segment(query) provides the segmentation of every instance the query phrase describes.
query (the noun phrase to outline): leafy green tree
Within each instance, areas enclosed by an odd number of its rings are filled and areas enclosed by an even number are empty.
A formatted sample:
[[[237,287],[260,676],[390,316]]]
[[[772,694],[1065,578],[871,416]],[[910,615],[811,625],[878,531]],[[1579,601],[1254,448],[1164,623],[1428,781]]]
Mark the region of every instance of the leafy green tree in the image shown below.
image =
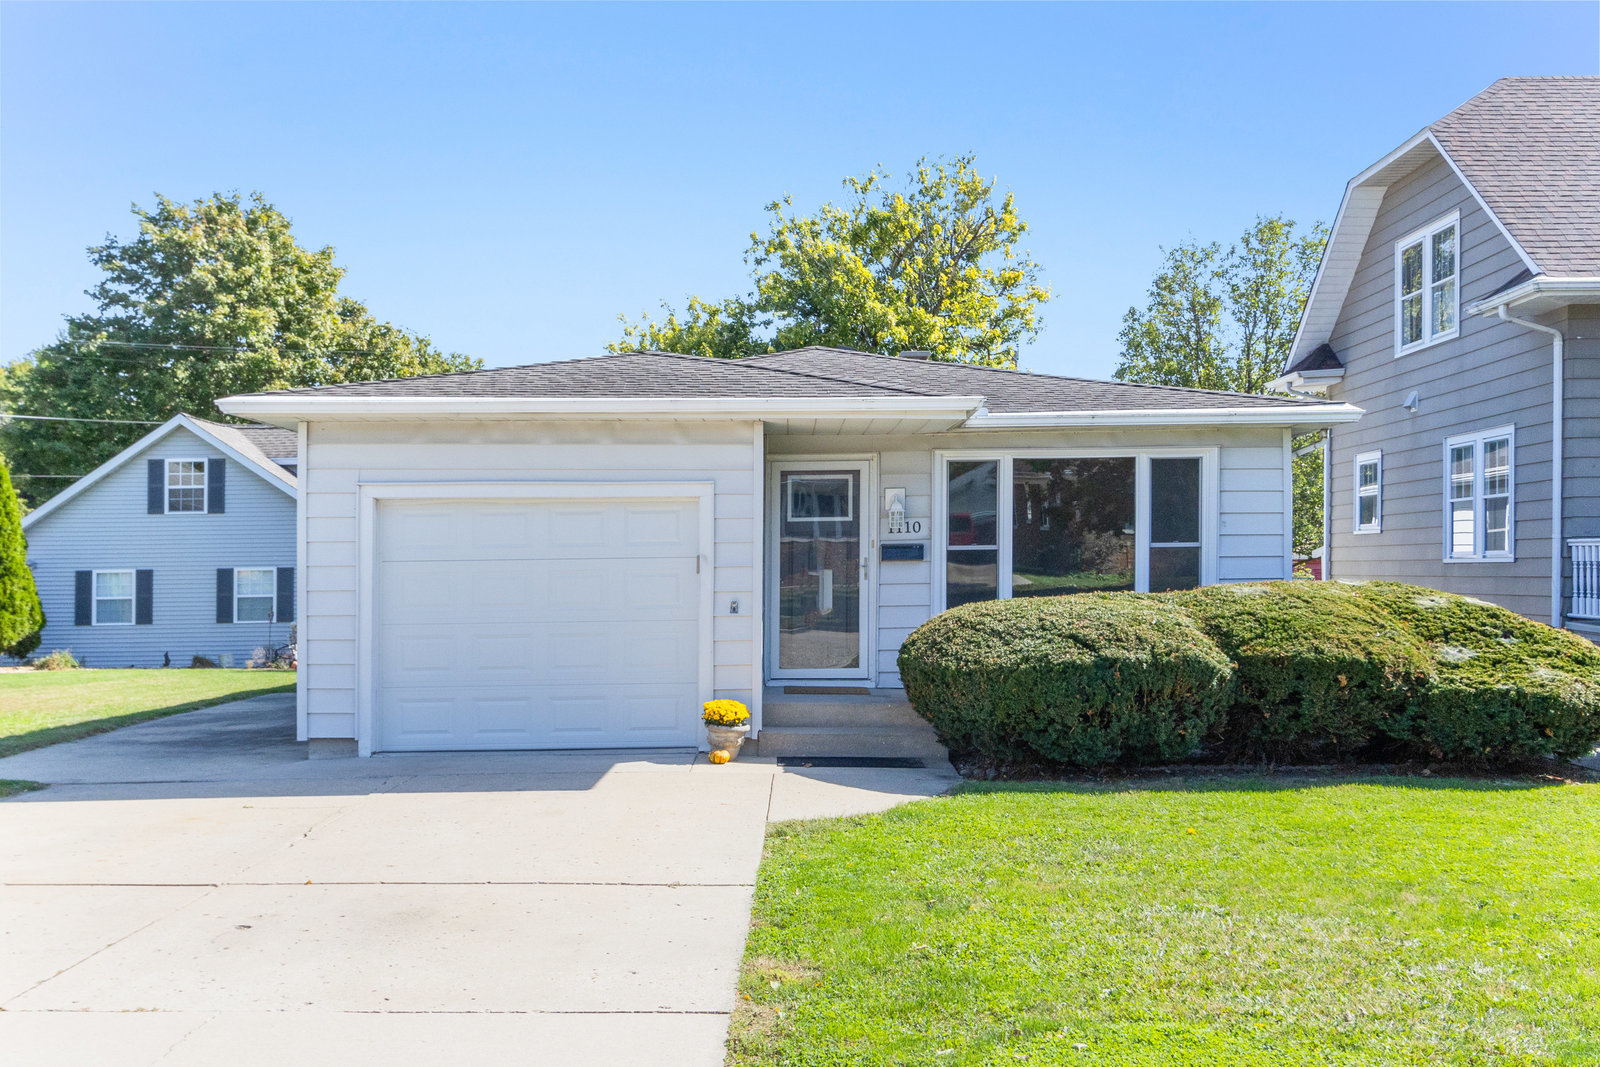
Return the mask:
[[[1187,241],[1165,251],[1166,261],[1151,285],[1145,308],[1129,307],[1120,335],[1121,361],[1114,375],[1120,380],[1259,393],[1282,371],[1328,232],[1320,222],[1299,234],[1293,221],[1280,216],[1260,217],[1231,247]]]
[[[903,191],[887,188],[891,174],[877,169],[843,182],[848,194],[842,204],[824,204],[814,215],[799,213],[788,196],[767,206],[768,233],[753,234],[745,259],[752,272],[753,292],[716,303],[691,297],[682,316],[667,307],[664,321],[624,321],[623,334],[612,352],[642,347],[726,357],[812,345],[829,345],[892,354],[907,349],[927,349],[939,359],[1015,367],[1018,346],[1040,332],[1039,310],[1051,293],[1039,280],[1039,267],[1020,245],[1029,227],[1018,213],[1012,194],[996,195],[996,181],[977,172],[973,156],[919,161]]]
[[[98,305],[92,313],[68,317],[63,335],[8,370],[0,394],[6,409],[34,415],[161,421],[180,411],[216,418],[213,401],[226,394],[477,368],[481,362],[437,350],[428,340],[376,319],[361,303],[337,292],[345,270],[334,263],[334,249],[307,250],[295,241],[289,220],[262,197],[217,194],[186,205],[158,196],[153,209],[134,206],[138,235],[125,241],[112,237],[87,251],[104,276],[88,293]],[[14,420],[4,425],[3,439],[14,464],[29,474],[85,472],[126,446],[149,427]],[[37,500],[67,482],[28,482],[25,490]]]
[[[1294,457],[1292,470],[1293,482],[1293,544],[1295,555],[1308,556],[1324,542],[1323,450],[1318,448]],[[1296,451],[1319,443],[1324,435],[1315,433],[1300,436],[1295,441]]]
[[[1165,251],[1165,264],[1152,283],[1145,308],[1129,307],[1119,335],[1122,359],[1114,375],[1120,380],[1261,394],[1283,369],[1328,235],[1321,222],[1299,233],[1294,222],[1280,215],[1262,216],[1226,251],[1219,243],[1201,244],[1190,239]],[[1294,458],[1294,543],[1297,554],[1306,555],[1323,542],[1322,456],[1318,450]],[[1297,450],[1318,440],[1314,433],[1295,440]]]
[[[5,456],[0,454],[0,652],[18,658],[25,657],[38,647],[45,620],[32,573],[27,565],[25,541],[21,526],[22,511],[18,497],[14,492]]]

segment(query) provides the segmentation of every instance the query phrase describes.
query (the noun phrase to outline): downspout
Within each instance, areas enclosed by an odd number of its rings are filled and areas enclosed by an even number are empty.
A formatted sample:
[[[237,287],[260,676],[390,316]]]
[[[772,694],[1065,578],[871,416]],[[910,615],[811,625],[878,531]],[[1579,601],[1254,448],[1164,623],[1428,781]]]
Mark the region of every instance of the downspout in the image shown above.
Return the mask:
[[[1331,580],[1332,530],[1331,505],[1332,501],[1332,426],[1324,427],[1322,444],[1323,476],[1322,496],[1323,516],[1323,554],[1320,567],[1320,576],[1323,581]]]
[[[1552,450],[1551,611],[1551,625],[1560,628],[1563,624],[1563,580],[1564,414],[1564,335],[1558,329],[1511,315],[1507,303],[1498,306],[1498,317],[1503,321],[1548,334],[1553,338]]]

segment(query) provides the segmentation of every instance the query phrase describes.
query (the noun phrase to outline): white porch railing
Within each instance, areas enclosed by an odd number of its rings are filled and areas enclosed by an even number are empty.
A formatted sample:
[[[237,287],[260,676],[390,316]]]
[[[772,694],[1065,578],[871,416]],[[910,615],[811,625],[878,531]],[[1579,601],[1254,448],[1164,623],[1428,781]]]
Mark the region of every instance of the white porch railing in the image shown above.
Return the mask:
[[[1600,618],[1600,538],[1568,539],[1568,546],[1572,561],[1572,594],[1568,617],[1592,619]]]

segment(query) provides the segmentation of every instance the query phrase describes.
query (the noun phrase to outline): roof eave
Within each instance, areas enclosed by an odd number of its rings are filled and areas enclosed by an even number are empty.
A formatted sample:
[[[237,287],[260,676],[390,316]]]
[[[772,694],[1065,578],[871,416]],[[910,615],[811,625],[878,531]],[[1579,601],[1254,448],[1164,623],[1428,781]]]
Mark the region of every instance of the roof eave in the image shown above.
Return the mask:
[[[447,419],[522,416],[559,418],[618,419],[756,419],[907,415],[920,418],[948,417],[958,423],[975,413],[985,403],[982,396],[880,396],[796,398],[752,397],[688,398],[672,397],[415,397],[323,396],[253,394],[227,397],[216,402],[221,411],[289,428],[302,421],[364,419],[376,416]]]
[[[981,413],[968,419],[962,430],[1050,429],[1082,427],[1121,428],[1177,427],[1205,426],[1214,427],[1245,426],[1311,428],[1354,422],[1364,414],[1364,410],[1347,404],[1303,403],[1246,408],[1213,408]]]
[[[1537,314],[1575,304],[1589,304],[1600,303],[1600,277],[1551,277],[1541,276],[1530,279],[1504,291],[1485,298],[1470,305],[1467,310],[1472,315],[1496,315],[1501,307]]]
[[[1323,394],[1332,386],[1344,378],[1346,372],[1342,367],[1337,369],[1292,371],[1268,383],[1267,388],[1273,391],[1296,392]]]

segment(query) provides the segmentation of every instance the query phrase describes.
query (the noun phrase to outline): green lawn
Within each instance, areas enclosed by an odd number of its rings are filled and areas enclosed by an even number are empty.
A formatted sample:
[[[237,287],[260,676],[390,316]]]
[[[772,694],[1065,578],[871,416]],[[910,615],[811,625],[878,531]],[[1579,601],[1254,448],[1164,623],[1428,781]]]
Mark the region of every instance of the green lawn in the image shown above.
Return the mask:
[[[135,670],[82,670],[0,672],[0,757],[94,734],[154,718],[268,692],[292,691],[296,680],[293,672],[205,669]]]
[[[776,825],[769,833],[730,1046],[729,1064],[984,1064],[1203,1065],[1600,1064],[1600,786],[1464,780],[1398,779],[1235,779],[1205,783],[970,786],[957,796],[915,803],[880,816]]]

